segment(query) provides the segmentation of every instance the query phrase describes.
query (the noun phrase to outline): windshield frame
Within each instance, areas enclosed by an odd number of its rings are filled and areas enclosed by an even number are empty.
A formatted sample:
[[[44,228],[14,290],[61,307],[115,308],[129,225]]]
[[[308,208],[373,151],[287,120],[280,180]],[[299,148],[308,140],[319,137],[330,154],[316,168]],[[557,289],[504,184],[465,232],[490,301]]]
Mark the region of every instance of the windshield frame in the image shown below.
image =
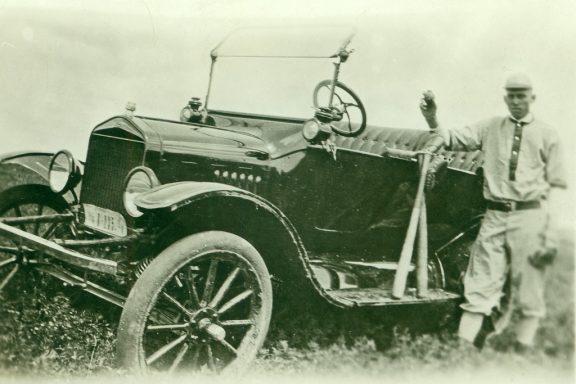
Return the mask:
[[[326,27],[328,26],[306,27],[301,26],[296,28],[278,27],[246,27],[235,29],[216,45],[210,54],[212,59],[220,57],[253,58],[307,58],[311,59],[320,58],[336,58],[349,46],[356,33],[356,28],[349,26],[338,26]],[[266,54],[265,52],[256,53],[242,52],[235,52],[236,44],[243,43],[249,43],[250,48],[259,46],[252,40],[264,37],[269,38],[268,34],[281,32],[278,37],[282,37],[283,41],[278,41],[278,45],[284,46],[289,45],[294,46],[296,35],[295,31],[314,37],[321,32],[332,32],[341,34],[341,38],[334,38],[336,49],[327,47],[328,42],[323,41],[319,44],[312,41],[307,41],[307,46],[311,44],[317,46],[313,48],[315,54],[295,53],[292,54],[286,51],[279,53]],[[247,34],[253,34],[248,36],[242,36]],[[303,45],[298,41],[298,45]],[[248,40],[248,42],[242,40]]]
[[[287,54],[277,55],[266,55],[260,54],[256,55],[242,54],[228,54],[220,52],[227,42],[239,33],[246,31],[253,31],[264,30],[264,28],[244,27],[233,31],[221,41],[210,53],[211,61],[208,84],[205,100],[204,107],[207,111],[208,109],[213,82],[216,61],[221,57],[225,58],[229,57],[240,58],[290,59],[323,59],[332,58],[336,59],[334,63],[334,71],[332,77],[332,81],[328,108],[332,107],[333,96],[335,91],[335,86],[338,80],[341,64],[346,62],[353,50],[347,49],[356,33],[356,28],[352,27],[335,27],[349,30],[341,41],[335,53],[319,55],[291,55]]]

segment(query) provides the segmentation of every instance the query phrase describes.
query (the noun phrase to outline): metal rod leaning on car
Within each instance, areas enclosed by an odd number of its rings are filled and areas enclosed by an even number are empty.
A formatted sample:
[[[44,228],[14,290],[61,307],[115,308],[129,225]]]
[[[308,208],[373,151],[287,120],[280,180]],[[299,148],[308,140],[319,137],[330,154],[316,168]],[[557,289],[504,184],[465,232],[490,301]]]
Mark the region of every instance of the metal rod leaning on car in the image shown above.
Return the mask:
[[[426,153],[421,156],[422,162],[420,169],[420,175],[414,205],[412,210],[406,235],[402,248],[398,263],[398,267],[395,274],[392,292],[392,297],[396,299],[401,299],[404,295],[408,273],[409,273],[410,262],[414,248],[414,244],[419,221],[422,209],[422,203],[424,196],[424,190],[426,175],[429,165],[431,155]]]

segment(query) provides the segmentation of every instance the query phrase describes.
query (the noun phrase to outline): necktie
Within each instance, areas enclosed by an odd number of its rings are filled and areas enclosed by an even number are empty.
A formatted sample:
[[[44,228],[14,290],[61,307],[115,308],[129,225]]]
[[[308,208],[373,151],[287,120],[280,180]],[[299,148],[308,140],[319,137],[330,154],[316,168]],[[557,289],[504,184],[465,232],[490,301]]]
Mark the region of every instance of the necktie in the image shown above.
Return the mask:
[[[518,162],[520,149],[522,138],[522,127],[527,124],[526,122],[517,120],[510,116],[510,119],[515,125],[514,135],[512,145],[509,167],[509,181],[516,181],[516,170],[518,166]]]

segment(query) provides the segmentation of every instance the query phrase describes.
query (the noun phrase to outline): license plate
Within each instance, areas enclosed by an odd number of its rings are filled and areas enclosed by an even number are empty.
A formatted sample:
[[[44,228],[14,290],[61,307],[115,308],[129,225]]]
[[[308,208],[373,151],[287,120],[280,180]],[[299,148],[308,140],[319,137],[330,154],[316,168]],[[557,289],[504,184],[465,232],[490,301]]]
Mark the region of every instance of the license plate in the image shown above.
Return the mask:
[[[120,213],[99,207],[89,204],[83,204],[84,214],[84,225],[91,228],[107,234],[122,237],[127,235],[127,226],[124,218]]]

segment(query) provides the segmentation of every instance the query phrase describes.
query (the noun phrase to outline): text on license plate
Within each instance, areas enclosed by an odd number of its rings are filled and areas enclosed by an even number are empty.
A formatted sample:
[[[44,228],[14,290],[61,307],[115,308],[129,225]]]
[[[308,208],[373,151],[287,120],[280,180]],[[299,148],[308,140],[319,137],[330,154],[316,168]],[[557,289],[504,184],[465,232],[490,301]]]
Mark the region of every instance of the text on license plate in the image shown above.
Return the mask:
[[[83,204],[84,216],[84,225],[104,233],[117,236],[127,236],[127,226],[124,218],[120,213],[99,207],[89,204]]]

